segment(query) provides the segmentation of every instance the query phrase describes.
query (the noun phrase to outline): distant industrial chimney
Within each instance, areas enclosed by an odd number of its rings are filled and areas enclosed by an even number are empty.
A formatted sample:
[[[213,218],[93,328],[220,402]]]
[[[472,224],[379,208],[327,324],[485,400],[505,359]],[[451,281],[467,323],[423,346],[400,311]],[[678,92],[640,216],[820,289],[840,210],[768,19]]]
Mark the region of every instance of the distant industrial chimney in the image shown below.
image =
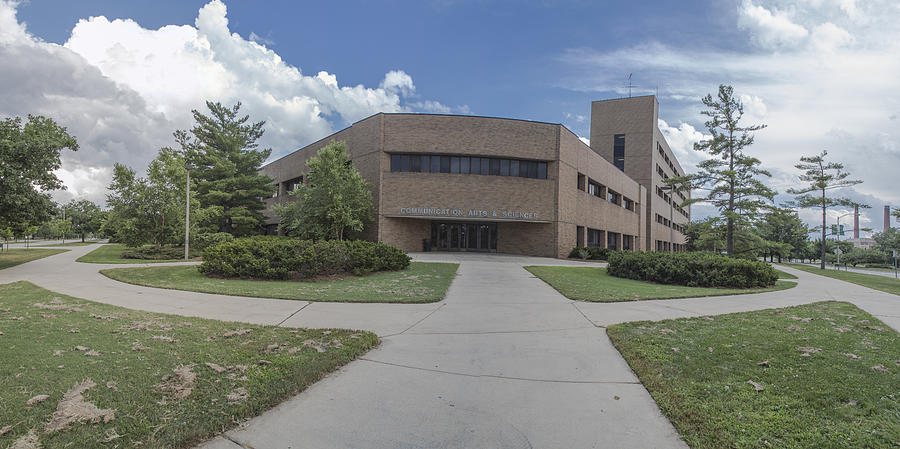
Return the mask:
[[[890,207],[891,206],[888,205],[884,206],[883,231],[887,232],[890,228]]]
[[[853,238],[855,239],[859,239],[859,207],[858,205],[854,205],[854,209],[853,232]]]

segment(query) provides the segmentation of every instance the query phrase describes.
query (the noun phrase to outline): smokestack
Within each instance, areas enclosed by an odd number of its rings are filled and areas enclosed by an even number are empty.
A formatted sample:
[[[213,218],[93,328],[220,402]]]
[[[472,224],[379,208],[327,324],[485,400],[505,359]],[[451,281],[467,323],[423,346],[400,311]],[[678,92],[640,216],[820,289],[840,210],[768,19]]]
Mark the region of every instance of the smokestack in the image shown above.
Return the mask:
[[[859,207],[858,205],[854,205],[854,209],[853,232],[853,238],[855,239],[859,239]]]
[[[884,216],[883,221],[884,229],[883,229],[886,233],[890,228],[890,207],[891,206],[888,205],[884,206]]]

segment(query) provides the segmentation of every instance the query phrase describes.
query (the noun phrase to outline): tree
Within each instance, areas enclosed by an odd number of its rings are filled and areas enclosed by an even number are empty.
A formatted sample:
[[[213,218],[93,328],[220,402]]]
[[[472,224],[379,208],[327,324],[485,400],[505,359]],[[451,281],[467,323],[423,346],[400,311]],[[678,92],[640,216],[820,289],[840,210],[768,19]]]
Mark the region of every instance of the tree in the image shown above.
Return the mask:
[[[63,149],[78,150],[77,140],[66,132],[66,128],[58,126],[53,120],[42,116],[29,116],[25,124],[19,117],[0,120],[0,226],[10,227],[19,234],[25,232],[29,223],[41,223],[49,219],[54,206],[46,191],[62,188],[62,182],[53,172],[61,167],[60,154]]]
[[[270,197],[275,190],[272,179],[257,172],[271,153],[270,149],[258,150],[256,141],[263,135],[264,122],[248,123],[249,116],[238,117],[240,103],[227,108],[219,103],[206,102],[210,115],[205,115],[196,110],[192,110],[196,125],[189,131],[175,131],[175,137],[192,168],[191,173],[193,187],[209,228],[204,230],[211,232],[227,232],[237,236],[259,233],[263,229],[264,217],[261,211],[265,208],[262,198]]]
[[[66,217],[71,220],[71,227],[73,232],[80,235],[82,243],[85,241],[85,235],[89,233],[95,233],[99,231],[99,223],[97,219],[100,213],[100,207],[88,200],[81,200],[77,201],[73,200],[64,206]]]
[[[872,236],[876,243],[876,249],[877,249],[891,255],[894,250],[900,251],[900,229],[894,228],[889,228],[881,233],[876,233]]]
[[[860,184],[861,180],[848,180],[849,174],[843,171],[843,164],[835,162],[826,162],[827,151],[823,150],[821,154],[814,156],[803,156],[795,167],[805,172],[800,176],[800,180],[809,183],[806,187],[798,189],[789,189],[788,193],[796,195],[796,206],[805,208],[809,207],[821,209],[822,218],[821,229],[821,241],[826,240],[826,212],[829,207],[858,205],[865,207],[869,207],[855,203],[846,198],[836,198],[828,196],[828,191]],[[820,245],[821,253],[820,269],[825,269],[825,246]]]
[[[280,216],[281,222],[280,227],[286,234],[315,239],[331,239],[342,240],[352,234],[361,232],[372,216],[373,210],[371,195],[371,185],[362,178],[358,171],[350,162],[345,150],[345,143],[332,141],[307,161],[308,172],[307,176],[308,184],[300,184],[293,194],[299,202],[277,207],[275,212]]]
[[[102,230],[113,238],[131,247],[139,246],[150,243],[158,245],[183,243],[184,223],[184,204],[186,177],[183,158],[181,154],[169,148],[162,148],[154,160],[148,166],[146,178],[139,178],[131,168],[115,163],[112,182],[109,187],[111,192],[107,197],[107,202],[111,209]]]
[[[763,129],[765,125],[741,126],[740,121],[744,115],[742,102],[734,96],[732,86],[720,85],[716,99],[709,94],[701,100],[708,109],[700,113],[710,118],[704,123],[712,138],[694,144],[694,150],[708,153],[713,157],[698,164],[698,173],[670,179],[669,185],[679,185],[678,191],[691,188],[709,191],[705,197],[697,197],[684,201],[685,205],[700,202],[708,202],[718,208],[725,221],[725,250],[728,255],[735,255],[735,236],[738,228],[749,224],[774,198],[775,192],[762,183],[757,177],[763,176],[770,177],[770,173],[760,167],[761,161],[745,154],[745,149],[754,142],[752,132]]]
[[[787,257],[794,254],[794,249],[800,249],[805,247],[808,240],[809,229],[798,216],[797,212],[791,209],[775,207],[761,221],[758,226],[759,233],[762,238],[769,242],[769,256],[778,256],[778,262],[782,263],[782,257]]]

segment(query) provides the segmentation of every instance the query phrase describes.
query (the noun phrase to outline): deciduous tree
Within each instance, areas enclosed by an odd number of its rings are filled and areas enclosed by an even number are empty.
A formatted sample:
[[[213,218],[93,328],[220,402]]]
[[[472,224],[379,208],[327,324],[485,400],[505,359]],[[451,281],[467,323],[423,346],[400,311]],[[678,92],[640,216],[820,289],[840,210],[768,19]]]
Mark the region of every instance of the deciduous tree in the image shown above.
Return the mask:
[[[80,235],[82,243],[84,242],[86,234],[91,233],[95,233],[99,231],[99,224],[97,218],[100,213],[100,207],[88,200],[72,200],[64,206],[66,219],[71,220],[71,230],[75,233]]]
[[[49,219],[54,207],[47,191],[64,187],[61,181],[53,172],[61,167],[60,154],[65,148],[74,151],[78,149],[78,144],[75,138],[68,134],[66,128],[59,126],[50,118],[29,115],[25,123],[19,117],[0,120],[0,226],[12,228],[17,234],[24,232],[29,224],[41,223]]]
[[[285,234],[315,239],[332,239],[341,240],[351,235],[362,231],[365,225],[371,218],[373,209],[371,195],[371,185],[362,178],[358,171],[350,162],[345,150],[345,142],[332,141],[308,161],[307,184],[301,184],[292,194],[297,198],[298,202],[275,208],[281,220],[281,229]]]

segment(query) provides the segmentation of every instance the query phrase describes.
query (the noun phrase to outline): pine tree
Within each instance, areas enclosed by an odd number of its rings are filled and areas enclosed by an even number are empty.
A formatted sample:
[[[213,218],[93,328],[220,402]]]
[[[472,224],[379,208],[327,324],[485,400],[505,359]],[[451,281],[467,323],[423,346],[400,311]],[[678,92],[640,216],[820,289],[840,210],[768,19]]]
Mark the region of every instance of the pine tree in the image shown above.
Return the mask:
[[[809,207],[820,208],[822,216],[821,233],[821,241],[826,241],[826,212],[829,207],[838,206],[851,206],[856,205],[864,207],[868,206],[855,203],[846,198],[827,197],[827,191],[861,184],[862,180],[848,180],[849,173],[843,171],[844,165],[836,162],[826,162],[827,150],[818,155],[809,157],[805,156],[799,158],[801,162],[794,167],[804,171],[804,175],[800,175],[800,180],[809,183],[806,187],[799,189],[789,189],[788,193],[796,195],[796,206],[804,208]],[[819,245],[821,259],[820,268],[825,270],[825,259],[826,245]]]
[[[739,123],[744,114],[742,102],[734,96],[732,86],[720,85],[716,99],[709,94],[701,100],[708,109],[700,113],[710,118],[704,123],[712,138],[694,144],[694,150],[708,153],[713,157],[698,164],[698,173],[671,179],[668,184],[681,186],[677,190],[686,189],[685,185],[708,192],[705,197],[692,198],[684,203],[708,202],[718,208],[724,218],[726,230],[725,235],[726,253],[732,256],[735,252],[735,237],[737,228],[746,227],[759,215],[761,209],[768,208],[776,193],[757,178],[761,176],[771,177],[770,173],[760,167],[759,159],[745,155],[745,149],[754,142],[752,132],[765,128],[765,125],[743,126]]]
[[[207,232],[227,232],[237,236],[250,235],[261,232],[265,218],[261,212],[265,207],[262,198],[270,197],[274,191],[273,179],[257,172],[271,153],[271,149],[258,149],[257,141],[263,134],[264,121],[250,123],[247,115],[239,116],[240,102],[232,107],[226,107],[217,102],[206,102],[210,115],[205,115],[196,110],[192,111],[196,124],[189,132],[177,131],[174,135],[184,151],[191,170],[192,192],[196,191],[196,196],[203,211],[198,211],[206,218]]]

